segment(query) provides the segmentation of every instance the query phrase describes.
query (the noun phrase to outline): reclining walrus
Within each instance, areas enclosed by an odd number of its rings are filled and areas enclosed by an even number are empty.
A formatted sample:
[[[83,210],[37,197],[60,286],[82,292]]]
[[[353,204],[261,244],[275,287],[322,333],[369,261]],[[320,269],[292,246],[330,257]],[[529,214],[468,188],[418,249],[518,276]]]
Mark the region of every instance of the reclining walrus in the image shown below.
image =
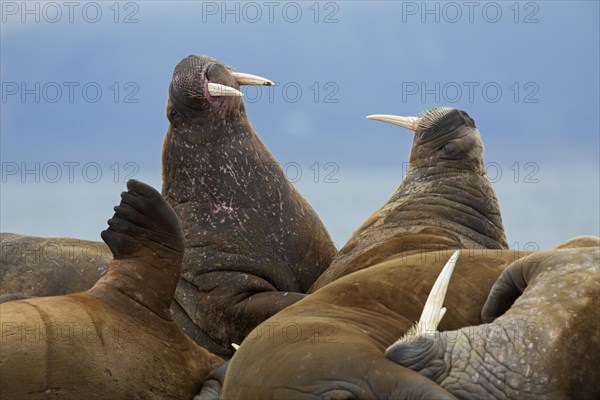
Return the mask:
[[[85,292],[62,296],[46,297],[6,302],[0,305],[0,319],[2,327],[0,361],[0,397],[5,400],[45,399],[51,397],[68,399],[189,399],[196,393],[207,374],[224,361],[200,347],[185,335],[173,320],[169,309],[180,273],[184,248],[183,233],[175,212],[156,190],[140,182],[129,180],[121,201],[102,236],[113,254],[108,273]]]
[[[597,302],[600,297],[600,248],[571,248],[551,250],[522,257],[526,252],[483,250],[467,255],[465,251],[456,265],[444,303],[447,310],[436,334],[436,323],[440,317],[439,309],[413,328],[426,297],[447,252],[431,252],[398,258],[346,276],[332,283],[259,325],[246,339],[232,359],[224,379],[222,399],[432,399],[568,399],[596,399],[600,394],[600,388],[596,385],[600,355],[598,331],[600,318]],[[493,323],[480,326],[480,312],[484,319]]]

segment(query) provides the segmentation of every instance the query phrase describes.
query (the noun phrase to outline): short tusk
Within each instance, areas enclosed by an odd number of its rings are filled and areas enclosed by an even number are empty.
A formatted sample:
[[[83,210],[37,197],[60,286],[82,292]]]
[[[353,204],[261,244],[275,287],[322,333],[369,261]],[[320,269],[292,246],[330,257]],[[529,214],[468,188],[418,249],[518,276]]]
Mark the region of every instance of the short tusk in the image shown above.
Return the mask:
[[[238,350],[240,346],[238,344],[232,343],[231,345],[236,351]]]
[[[425,304],[418,326],[424,328],[426,333],[435,331],[446,310],[443,306],[444,301],[452,274],[460,253],[460,251],[456,251],[451,257],[440,273],[433,286]]]
[[[224,96],[243,97],[243,93],[236,89],[225,85],[214,83],[208,82],[208,91],[211,96],[219,97],[217,96]]]
[[[421,119],[422,118],[416,117],[405,117],[401,116],[378,114],[380,115],[370,115],[366,117],[367,119],[380,121],[389,123],[400,126],[413,131],[416,131],[418,125]]]
[[[275,84],[272,81],[263,77],[251,74],[235,72],[232,72],[232,75],[236,78],[239,85],[259,85],[272,86]]]

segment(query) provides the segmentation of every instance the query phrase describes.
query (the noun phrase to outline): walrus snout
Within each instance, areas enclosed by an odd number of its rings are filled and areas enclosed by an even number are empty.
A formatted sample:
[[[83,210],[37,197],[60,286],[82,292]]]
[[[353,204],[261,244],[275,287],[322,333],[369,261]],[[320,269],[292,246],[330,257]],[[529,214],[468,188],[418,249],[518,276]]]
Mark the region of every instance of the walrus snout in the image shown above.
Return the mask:
[[[443,136],[449,135],[455,132],[461,127],[477,129],[473,119],[464,111],[457,109],[445,107],[437,107],[429,110],[422,116],[415,131],[415,135],[422,143]]]
[[[171,121],[175,121],[179,113],[183,114],[187,117],[194,118],[198,113],[210,111],[212,107],[227,112],[222,117],[230,111],[237,110],[243,107],[243,93],[238,89],[242,85],[261,85],[270,86],[275,84],[268,79],[257,75],[238,72],[234,72],[231,68],[215,59],[202,55],[190,55],[179,62],[174,71],[172,81],[169,88],[169,95],[168,116]]]

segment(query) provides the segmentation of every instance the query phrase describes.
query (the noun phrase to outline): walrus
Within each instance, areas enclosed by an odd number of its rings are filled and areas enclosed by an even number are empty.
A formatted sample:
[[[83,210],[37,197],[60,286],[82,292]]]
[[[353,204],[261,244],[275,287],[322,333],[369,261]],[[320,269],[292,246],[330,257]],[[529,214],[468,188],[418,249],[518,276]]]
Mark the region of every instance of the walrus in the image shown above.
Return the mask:
[[[438,332],[434,330],[401,339],[386,350],[386,355],[392,360],[421,373],[454,395],[463,399],[495,398],[500,399],[600,399],[600,388],[598,384],[600,359],[600,309],[597,304],[600,297],[600,239],[591,237],[579,237],[560,245],[555,249],[536,253],[520,259],[505,269],[493,286],[482,310],[482,325],[464,327],[455,331]]]
[[[302,298],[314,282],[329,265],[336,251],[330,236],[315,212],[289,181],[281,168],[253,130],[248,120],[239,88],[240,84],[271,84],[267,79],[252,75],[235,73],[227,65],[207,56],[191,55],[180,62],[175,68],[170,86],[166,112],[170,123],[163,147],[162,173],[163,181],[162,193],[182,221],[186,246],[182,274],[176,293],[173,308],[176,319],[195,341],[212,352],[224,357],[232,355],[231,343],[239,343],[259,323]]]
[[[141,182],[130,180],[114,215],[108,222],[109,226],[101,235],[114,257],[105,276],[87,291],[70,295],[11,301],[0,305],[2,351],[0,355],[0,398],[5,399],[45,399],[49,397],[68,399],[173,399],[192,398],[209,372],[223,363],[222,359],[203,349],[185,335],[172,319],[169,308],[173,298],[183,259],[184,239],[181,226],[174,211],[156,190]]]
[[[386,348],[411,329],[418,320],[433,283],[453,251],[446,250],[401,256],[343,277],[331,283],[262,323],[249,334],[231,360],[223,384],[222,399],[375,399],[455,399],[445,389],[415,372],[392,361],[384,355]],[[438,326],[441,331],[479,324],[482,307],[493,284],[505,267],[529,253],[521,251],[470,249],[462,251],[449,284],[445,301],[446,313]]]
[[[406,176],[392,197],[363,223],[334,258],[330,266],[311,288],[311,292],[347,274],[379,263],[397,255],[448,249],[507,249],[508,245],[504,231],[499,204],[493,187],[485,172],[484,161],[484,148],[480,134],[472,118],[465,111],[443,107],[430,109],[421,117],[403,117],[388,115],[373,115],[366,118],[392,123],[414,131],[414,137]]]
[[[84,291],[93,286],[96,281],[105,274],[112,259],[112,254],[106,244],[102,242],[67,238],[49,238],[30,236],[11,233],[0,233],[0,303],[14,299],[30,297],[55,296]]]

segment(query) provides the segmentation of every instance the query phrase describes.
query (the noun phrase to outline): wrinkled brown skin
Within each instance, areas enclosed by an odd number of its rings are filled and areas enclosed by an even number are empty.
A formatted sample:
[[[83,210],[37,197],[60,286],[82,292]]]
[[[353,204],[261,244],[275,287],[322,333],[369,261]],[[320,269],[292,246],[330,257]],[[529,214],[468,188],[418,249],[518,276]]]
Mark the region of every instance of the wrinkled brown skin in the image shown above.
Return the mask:
[[[226,375],[221,398],[226,400],[251,398],[264,399],[454,399],[451,395],[434,383],[384,357],[384,350],[406,332],[419,318],[426,298],[441,269],[451,255],[451,250],[399,257],[339,279],[269,319],[252,331],[232,359]],[[462,252],[451,280],[445,304],[448,310],[441,324],[441,329],[454,329],[479,322],[481,308],[494,281],[507,265],[528,253],[505,250],[475,250]]]
[[[330,266],[311,288],[312,292],[343,276],[384,261],[396,255],[448,249],[508,249],[496,193],[484,170],[484,149],[479,132],[473,121],[464,111],[454,110],[433,127],[425,129],[420,126],[415,133],[408,172],[400,186],[388,201],[363,223],[334,258]]]
[[[183,234],[175,213],[156,190],[140,182],[128,181],[128,188],[102,236],[114,255],[107,274],[86,292],[62,296],[13,301],[0,305],[2,351],[0,355],[0,395],[1,399],[44,399],[57,397],[66,399],[190,399],[200,387],[202,381],[211,370],[222,364],[223,360],[197,345],[185,335],[171,318],[169,309],[179,275],[183,256]]]
[[[471,326],[432,337],[422,338],[412,343],[395,346],[387,352],[390,358],[430,378],[458,397],[465,399],[519,399],[528,400],[551,399],[600,399],[600,389],[598,385],[600,358],[600,309],[597,304],[600,297],[600,257],[599,238],[572,239],[553,250],[541,252],[525,257],[510,265],[502,274],[492,288],[482,312],[483,325]],[[577,248],[588,243],[597,247]]]
[[[186,333],[202,346],[224,357],[233,354],[231,343],[239,343],[255,326],[277,312],[303,298],[312,284],[329,265],[336,250],[324,226],[315,212],[288,180],[280,167],[253,130],[247,118],[242,99],[234,97],[211,97],[206,88],[208,81],[223,84],[238,89],[238,85],[229,68],[218,61],[205,56],[189,56],[176,67],[170,89],[167,110],[170,126],[163,145],[163,194],[175,210],[183,224],[186,246],[182,277],[178,286],[172,311]]]
[[[9,300],[11,295],[21,298],[26,297],[55,296],[69,294],[86,290],[93,286],[98,279],[105,274],[112,259],[112,255],[105,243],[101,242],[64,238],[47,238],[8,233],[0,233],[1,250],[0,267],[0,295],[2,299]]]

